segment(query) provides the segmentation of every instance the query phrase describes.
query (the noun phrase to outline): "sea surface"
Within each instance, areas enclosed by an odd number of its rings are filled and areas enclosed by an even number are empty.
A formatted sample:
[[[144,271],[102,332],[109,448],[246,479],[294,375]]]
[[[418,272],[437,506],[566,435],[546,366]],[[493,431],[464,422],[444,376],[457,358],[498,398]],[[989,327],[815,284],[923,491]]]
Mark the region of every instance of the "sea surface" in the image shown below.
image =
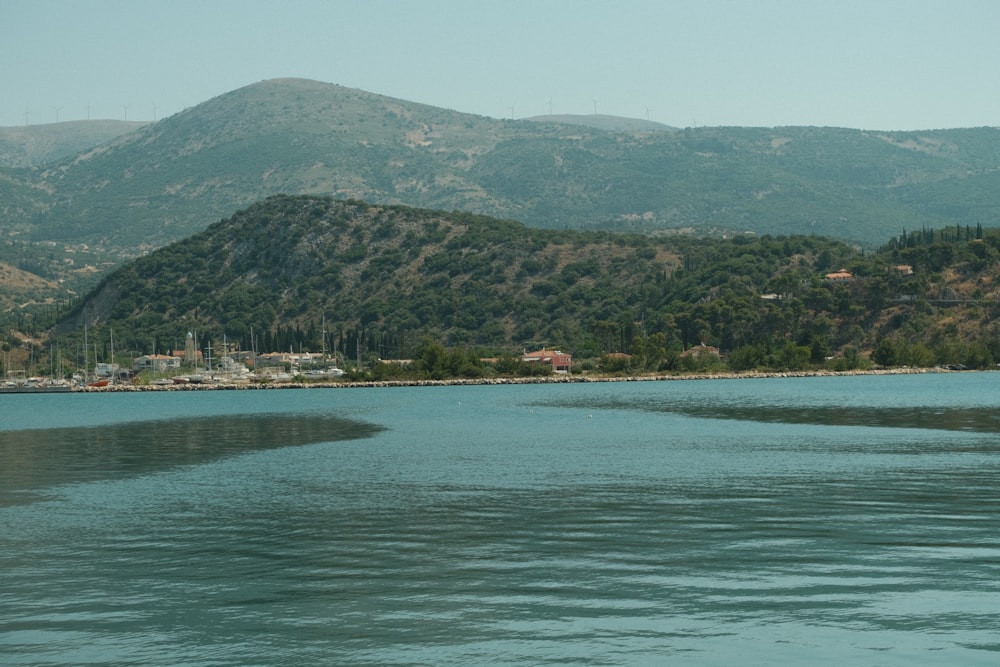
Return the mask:
[[[1000,372],[914,375],[531,385],[124,393],[0,396],[0,665],[270,666],[275,665],[999,665],[1000,661]]]

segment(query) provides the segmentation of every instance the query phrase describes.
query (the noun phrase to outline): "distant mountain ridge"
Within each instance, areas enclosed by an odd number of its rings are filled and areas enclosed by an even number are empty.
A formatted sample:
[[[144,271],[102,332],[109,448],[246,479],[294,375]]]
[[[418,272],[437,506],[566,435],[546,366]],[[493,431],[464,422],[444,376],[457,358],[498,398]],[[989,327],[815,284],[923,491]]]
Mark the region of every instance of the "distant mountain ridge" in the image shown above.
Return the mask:
[[[0,170],[0,231],[18,238],[88,246],[128,258],[189,235],[238,209],[275,194],[315,194],[442,210],[464,210],[542,228],[713,234],[820,234],[873,246],[906,229],[1000,221],[1000,130],[989,128],[911,132],[874,132],[835,128],[687,128],[674,131],[604,130],[579,124],[486,118],[305,79],[274,79],[237,89],[43,167]]]
[[[35,167],[77,155],[125,134],[132,132],[148,124],[146,121],[124,121],[104,119],[69,121],[47,124],[28,125],[21,127],[0,127],[0,167],[18,168]]]
[[[579,125],[612,132],[668,132],[677,131],[678,128],[654,121],[599,114],[588,115],[576,114],[551,114],[525,118],[527,121],[559,123],[573,125]]]

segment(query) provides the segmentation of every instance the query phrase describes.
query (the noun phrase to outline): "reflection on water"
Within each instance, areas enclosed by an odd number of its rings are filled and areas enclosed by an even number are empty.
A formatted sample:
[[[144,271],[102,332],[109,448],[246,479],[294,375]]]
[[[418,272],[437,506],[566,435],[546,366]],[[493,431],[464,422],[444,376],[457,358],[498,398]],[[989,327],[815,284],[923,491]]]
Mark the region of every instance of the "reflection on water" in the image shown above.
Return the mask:
[[[928,429],[988,433],[1000,432],[1000,415],[993,407],[968,407],[902,406],[887,408],[883,406],[831,405],[781,405],[758,403],[751,400],[738,403],[701,402],[674,396],[667,400],[657,397],[642,397],[641,401],[634,398],[624,401],[607,397],[601,401],[547,402],[553,407],[587,407],[593,409],[622,409],[672,413],[699,418],[738,420],[767,423]]]
[[[0,432],[0,488],[38,492],[47,484],[90,478],[96,483],[66,485],[40,502],[0,506],[0,659],[3,665],[425,665],[852,665],[890,667],[997,664],[1000,632],[1000,439],[988,425],[1000,405],[991,375],[885,380],[853,378],[809,382],[460,387],[255,393],[242,408],[265,416],[224,417],[236,407],[225,391],[200,399],[199,408],[219,410],[215,418],[39,432]],[[161,415],[192,410],[188,392],[149,398],[126,395],[110,414],[139,415],[143,399]],[[385,426],[372,439],[326,444],[329,440],[371,434],[372,426],[307,416],[332,411]],[[218,457],[263,447],[253,455]]]
[[[95,427],[44,429],[3,432],[0,442],[0,506],[25,499],[24,492],[65,483],[91,481],[152,472],[175,466],[198,464],[247,451],[368,437],[382,429],[368,424],[332,417],[300,415],[221,415],[212,417],[118,424]]]

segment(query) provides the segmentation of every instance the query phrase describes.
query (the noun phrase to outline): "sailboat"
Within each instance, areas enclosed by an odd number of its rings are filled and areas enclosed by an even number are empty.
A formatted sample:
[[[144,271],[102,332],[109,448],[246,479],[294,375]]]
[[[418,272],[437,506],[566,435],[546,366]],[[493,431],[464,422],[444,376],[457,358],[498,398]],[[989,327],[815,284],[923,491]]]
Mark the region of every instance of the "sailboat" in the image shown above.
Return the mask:
[[[94,374],[95,378],[92,382],[88,382],[86,386],[97,388],[106,387],[113,383],[119,367],[114,362],[114,353],[113,330],[110,330],[110,338],[111,362],[97,362],[97,351],[95,342],[95,365]]]
[[[102,373],[105,369],[105,365],[98,362],[97,359],[97,345],[96,341],[94,345],[95,349],[94,360],[95,365],[93,375],[93,379],[86,383],[88,387],[100,388],[108,386],[110,382],[110,378],[102,375]]]
[[[322,321],[322,326],[321,333],[322,337],[321,341],[322,355],[322,368],[309,370],[304,373],[306,376],[321,377],[325,378],[338,377],[344,375],[344,371],[336,366],[329,366],[329,357],[327,353],[326,340],[327,331],[325,325],[325,315]]]

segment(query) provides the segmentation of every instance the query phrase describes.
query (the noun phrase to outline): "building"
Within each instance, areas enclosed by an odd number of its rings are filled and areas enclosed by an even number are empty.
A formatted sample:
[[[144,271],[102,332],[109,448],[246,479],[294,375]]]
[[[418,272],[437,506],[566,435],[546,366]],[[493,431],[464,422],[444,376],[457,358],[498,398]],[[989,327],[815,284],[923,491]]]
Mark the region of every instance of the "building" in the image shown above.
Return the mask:
[[[155,354],[153,355],[144,355],[133,360],[133,371],[138,372],[149,370],[155,372],[162,372],[181,368],[182,358],[178,356],[172,356]]]
[[[572,366],[572,355],[556,350],[549,350],[543,349],[535,352],[525,352],[522,357],[522,361],[528,363],[537,363],[551,365],[553,373],[570,373]]]
[[[681,358],[693,358],[698,359],[714,357],[722,359],[722,354],[719,348],[702,343],[685,350],[680,355]]]
[[[184,353],[183,354],[183,364],[189,368],[200,367],[202,360],[200,351],[197,350],[193,332],[188,332],[186,336]]]
[[[829,281],[834,282],[850,282],[854,280],[854,276],[844,268],[842,268],[835,272],[826,274],[825,278]]]
[[[257,355],[255,362],[256,365],[262,367],[269,367],[288,366],[292,368],[297,368],[304,365],[311,365],[322,364],[326,360],[331,360],[330,356],[325,359],[322,354],[304,352],[300,353],[284,352],[274,352]]]

